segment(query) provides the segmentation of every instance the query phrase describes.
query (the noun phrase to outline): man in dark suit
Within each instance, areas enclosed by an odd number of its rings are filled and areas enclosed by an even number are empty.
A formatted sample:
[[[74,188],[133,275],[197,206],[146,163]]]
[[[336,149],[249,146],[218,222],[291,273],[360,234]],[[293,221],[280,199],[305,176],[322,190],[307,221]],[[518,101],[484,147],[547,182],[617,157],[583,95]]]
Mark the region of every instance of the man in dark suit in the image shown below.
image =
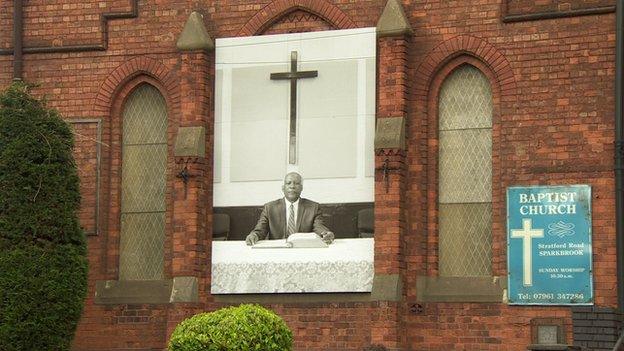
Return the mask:
[[[328,244],[334,240],[334,234],[324,224],[318,203],[300,197],[303,187],[303,179],[298,173],[292,172],[286,175],[282,189],[285,197],[265,204],[259,219],[255,227],[246,238],[247,245],[254,245],[258,240],[269,239],[282,239],[286,238],[291,234],[301,232],[314,232],[322,238]]]

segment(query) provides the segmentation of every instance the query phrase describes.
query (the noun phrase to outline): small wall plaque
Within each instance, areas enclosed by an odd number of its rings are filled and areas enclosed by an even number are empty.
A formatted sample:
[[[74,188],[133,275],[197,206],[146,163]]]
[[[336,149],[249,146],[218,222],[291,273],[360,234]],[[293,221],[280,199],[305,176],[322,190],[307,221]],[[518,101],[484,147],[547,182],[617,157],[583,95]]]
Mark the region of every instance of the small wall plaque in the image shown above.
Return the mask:
[[[562,318],[535,318],[531,320],[531,328],[532,344],[547,345],[564,344],[565,343],[564,322]]]
[[[558,338],[558,326],[554,325],[541,325],[537,327],[537,344],[557,344]]]

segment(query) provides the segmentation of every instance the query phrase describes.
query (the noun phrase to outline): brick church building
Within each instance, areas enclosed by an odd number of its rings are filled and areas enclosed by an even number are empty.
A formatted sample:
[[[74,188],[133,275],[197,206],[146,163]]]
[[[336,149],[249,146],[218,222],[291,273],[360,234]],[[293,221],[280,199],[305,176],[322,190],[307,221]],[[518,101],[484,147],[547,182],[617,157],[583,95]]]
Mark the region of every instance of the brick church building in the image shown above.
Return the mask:
[[[33,91],[61,113],[75,132],[75,157],[81,179],[81,223],[88,237],[89,291],[73,350],[163,350],[176,324],[194,314],[243,303],[258,303],[277,312],[294,333],[294,350],[359,350],[379,344],[390,350],[570,350],[612,350],[619,337],[623,303],[624,211],[622,199],[623,123],[621,104],[621,16],[614,0],[263,0],[173,1],[115,0],[81,1],[8,0],[0,2],[0,87],[5,88],[16,78],[39,85]],[[264,203],[279,197],[283,176],[293,170],[305,178],[304,196],[319,202],[327,225],[335,232],[336,242],[326,252],[348,244],[348,248],[313,274],[318,285],[354,278],[354,283],[314,291],[277,280],[278,288],[245,286],[253,278],[233,269],[254,263],[235,261],[272,251],[252,249],[243,244]],[[315,264],[313,254],[284,264],[295,275]],[[515,191],[526,191],[518,196],[519,213],[514,212]],[[539,218],[552,218],[538,230]]]

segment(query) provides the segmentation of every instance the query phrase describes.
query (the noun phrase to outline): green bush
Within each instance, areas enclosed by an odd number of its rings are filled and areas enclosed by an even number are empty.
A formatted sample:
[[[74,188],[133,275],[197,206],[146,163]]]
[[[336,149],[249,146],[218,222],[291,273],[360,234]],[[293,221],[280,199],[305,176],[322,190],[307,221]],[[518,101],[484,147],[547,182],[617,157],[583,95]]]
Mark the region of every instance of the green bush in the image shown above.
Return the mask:
[[[71,131],[56,111],[47,108],[43,102],[32,97],[28,85],[16,82],[0,95],[0,351],[27,350],[68,350],[81,314],[87,287],[87,272],[86,241],[76,215],[80,199],[78,178],[72,154],[73,140]]]
[[[198,314],[183,321],[177,326],[172,335],[169,344],[169,351],[230,351],[251,350],[274,351],[292,350],[292,333],[283,320],[273,312],[257,305],[241,305],[237,307],[228,307],[209,313]]]

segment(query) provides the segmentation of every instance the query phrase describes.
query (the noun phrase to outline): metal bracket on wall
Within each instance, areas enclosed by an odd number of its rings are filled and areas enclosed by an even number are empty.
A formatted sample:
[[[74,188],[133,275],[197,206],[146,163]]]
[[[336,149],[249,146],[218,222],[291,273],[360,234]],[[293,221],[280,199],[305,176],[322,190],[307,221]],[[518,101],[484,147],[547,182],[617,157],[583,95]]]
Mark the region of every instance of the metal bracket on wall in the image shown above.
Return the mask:
[[[389,189],[389,173],[394,171],[398,171],[401,169],[397,167],[390,167],[389,164],[389,160],[390,159],[386,158],[382,166],[376,169],[377,171],[381,171],[382,173],[382,178],[385,182],[385,193],[388,193]]]
[[[422,305],[417,303],[413,303],[415,304],[411,304],[409,309],[410,311],[410,313],[417,315],[422,314],[424,311],[424,309]]]
[[[615,170],[624,170],[624,140],[617,140],[614,142],[615,146]]]
[[[184,165],[183,169],[176,174],[176,177],[182,179],[182,180],[184,184],[184,196],[185,200],[187,198],[188,190],[188,182],[192,177],[196,177],[196,175],[190,173],[189,170],[188,166],[189,160],[186,160],[184,164]]]

